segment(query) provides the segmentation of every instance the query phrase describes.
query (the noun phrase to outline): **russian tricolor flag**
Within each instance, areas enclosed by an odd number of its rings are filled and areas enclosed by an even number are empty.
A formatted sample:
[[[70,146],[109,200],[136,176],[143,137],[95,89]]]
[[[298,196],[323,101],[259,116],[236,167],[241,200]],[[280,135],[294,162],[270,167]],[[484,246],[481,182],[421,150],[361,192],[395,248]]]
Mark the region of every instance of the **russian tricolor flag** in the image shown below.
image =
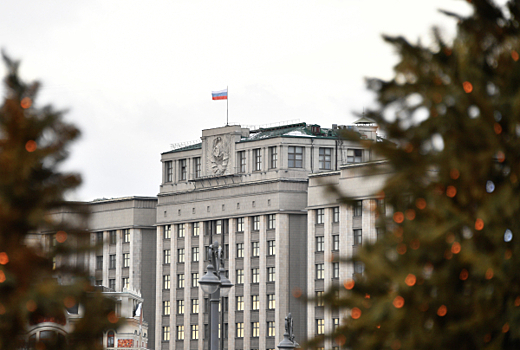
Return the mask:
[[[227,87],[226,89],[219,91],[212,91],[212,100],[227,100],[228,96],[228,94]]]

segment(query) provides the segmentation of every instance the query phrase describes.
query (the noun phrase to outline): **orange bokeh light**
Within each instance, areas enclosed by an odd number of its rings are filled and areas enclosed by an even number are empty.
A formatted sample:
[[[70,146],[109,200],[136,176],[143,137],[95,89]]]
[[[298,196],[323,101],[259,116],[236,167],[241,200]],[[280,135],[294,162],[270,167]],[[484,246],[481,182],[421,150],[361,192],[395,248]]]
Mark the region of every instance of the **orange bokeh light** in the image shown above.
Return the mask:
[[[437,311],[437,315],[442,317],[446,315],[447,313],[447,307],[445,305],[441,305],[438,309]]]
[[[360,309],[356,307],[354,307],[351,311],[351,317],[354,319],[359,319],[362,313]]]
[[[411,209],[408,209],[405,214],[407,220],[414,220],[416,215],[415,210]]]
[[[338,345],[343,346],[346,342],[346,336],[342,334],[340,335],[338,335],[335,339],[335,341]]]
[[[0,304],[0,315],[1,315],[5,314],[6,310],[5,306],[2,304]]]
[[[25,147],[28,152],[33,152],[37,149],[37,145],[35,141],[34,140],[30,140],[26,143]]]
[[[456,254],[460,253],[461,249],[461,246],[459,242],[454,242],[451,248],[451,252],[454,254]]]
[[[107,318],[109,322],[115,324],[113,323],[117,323],[119,319],[118,317],[114,311],[112,311],[108,314]]]
[[[450,170],[450,177],[455,180],[459,178],[460,174],[459,170],[455,168],[454,168]]]
[[[509,330],[509,324],[507,323],[505,323],[502,328],[502,332],[505,333],[507,333]]]
[[[502,131],[502,127],[499,123],[495,123],[494,126],[494,130],[496,134],[500,134]]]
[[[406,253],[407,249],[406,245],[404,243],[400,243],[397,247],[397,252],[402,255],[404,255]]]
[[[520,306],[520,296],[518,296],[515,298],[515,302],[514,303],[516,307]]]
[[[405,282],[407,285],[411,287],[411,286],[415,285],[416,281],[416,276],[412,274],[408,274],[406,278],[405,277]]]
[[[519,57],[519,55],[517,51],[516,50],[512,50],[511,53],[512,58],[515,62],[518,61]]]
[[[7,253],[3,252],[0,252],[0,264],[2,265],[6,265],[9,261],[9,259]]]
[[[461,280],[465,281],[469,276],[469,272],[465,269],[463,269],[460,274],[459,277]]]
[[[26,304],[26,307],[29,312],[33,312],[37,309],[37,305],[34,300],[29,300]]]
[[[493,270],[492,268],[488,268],[486,271],[485,276],[486,280],[487,278],[488,280],[493,278],[494,274]]]
[[[302,296],[302,292],[301,288],[297,287],[294,287],[292,291],[292,295],[296,298],[300,298]]]
[[[415,250],[417,250],[420,246],[420,241],[417,239],[413,239],[410,243],[410,247]]]
[[[473,87],[471,83],[467,81],[466,80],[463,84],[463,88],[466,93],[471,93],[473,91]]]
[[[396,212],[395,214],[394,212],[393,218],[395,222],[399,224],[403,222],[404,220],[404,216],[402,212]]]
[[[496,153],[496,157],[497,159],[500,163],[504,162],[505,158],[505,154],[501,151],[499,151]]]
[[[66,241],[67,237],[67,233],[63,231],[58,231],[56,234],[56,241],[59,243],[64,243]]]
[[[64,306],[67,308],[72,308],[75,304],[76,306],[76,300],[75,298],[71,296],[67,296],[64,300]]]
[[[426,207],[426,200],[422,198],[418,198],[416,201],[416,207],[421,210],[425,209]]]
[[[21,106],[23,109],[27,109],[31,107],[32,103],[32,100],[28,97],[24,97],[21,101]]]
[[[447,187],[446,192],[447,196],[451,198],[452,198],[456,195],[457,191],[457,189],[453,186],[451,185]]]
[[[478,218],[479,219],[476,219],[475,225],[475,229],[478,231],[482,230],[484,226],[484,223],[482,219]]]
[[[405,302],[403,297],[399,296],[397,296],[393,301],[393,303],[394,307],[398,308],[402,308],[403,307]]]
[[[345,289],[349,290],[353,289],[353,288],[355,284],[354,280],[351,279],[344,281],[344,285]]]
[[[0,283],[3,283],[6,279],[5,273],[1,270],[0,271]]]
[[[504,258],[507,260],[511,258],[512,256],[512,251],[511,249],[507,249],[504,254]]]

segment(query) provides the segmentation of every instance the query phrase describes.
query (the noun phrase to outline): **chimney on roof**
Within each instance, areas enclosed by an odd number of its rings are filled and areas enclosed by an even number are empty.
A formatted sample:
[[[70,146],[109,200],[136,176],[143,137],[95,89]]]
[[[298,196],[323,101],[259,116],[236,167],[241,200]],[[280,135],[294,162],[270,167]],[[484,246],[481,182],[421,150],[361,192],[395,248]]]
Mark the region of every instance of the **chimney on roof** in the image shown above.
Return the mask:
[[[311,133],[314,135],[319,135],[321,133],[321,129],[320,125],[311,125]]]
[[[332,124],[332,129],[335,130],[339,127],[338,126],[337,124]]]

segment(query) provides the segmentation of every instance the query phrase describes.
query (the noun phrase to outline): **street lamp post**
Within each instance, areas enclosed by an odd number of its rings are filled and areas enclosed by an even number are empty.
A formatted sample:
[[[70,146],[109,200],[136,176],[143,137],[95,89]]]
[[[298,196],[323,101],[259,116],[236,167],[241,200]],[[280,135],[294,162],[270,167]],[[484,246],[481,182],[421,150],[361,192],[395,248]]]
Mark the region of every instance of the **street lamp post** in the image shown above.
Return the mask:
[[[199,279],[199,283],[202,289],[205,293],[210,294],[210,350],[218,350],[218,326],[219,322],[218,317],[218,304],[220,296],[225,297],[229,294],[230,290],[233,285],[229,279],[225,275],[223,260],[222,249],[216,240],[209,248],[209,262],[206,273],[203,277]]]

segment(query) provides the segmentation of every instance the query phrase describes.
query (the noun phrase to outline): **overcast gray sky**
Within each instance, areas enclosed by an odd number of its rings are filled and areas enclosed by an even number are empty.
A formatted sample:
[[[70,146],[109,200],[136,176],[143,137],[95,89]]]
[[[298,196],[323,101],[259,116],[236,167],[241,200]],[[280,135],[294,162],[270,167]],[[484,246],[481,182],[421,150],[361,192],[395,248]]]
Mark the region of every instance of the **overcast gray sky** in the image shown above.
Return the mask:
[[[437,12],[441,8],[464,14],[469,14],[469,6],[464,0],[348,0],[242,1],[74,0],[1,0],[0,5],[0,45],[11,57],[22,60],[21,75],[27,80],[39,79],[43,84],[39,104],[52,103],[56,108],[70,109],[65,118],[80,127],[82,134],[65,166],[82,174],[85,183],[71,198],[85,200],[136,195],[157,195],[161,179],[160,153],[170,150],[170,144],[199,139],[202,129],[223,126],[226,122],[226,101],[211,101],[211,91],[229,87],[229,121],[246,125],[260,125],[295,120],[330,127],[333,123],[348,124],[355,120],[354,111],[360,112],[374,102],[364,86],[364,77],[390,78],[396,58],[391,47],[383,42],[380,34],[403,35],[415,43],[420,37],[423,44],[430,42],[432,25],[438,24],[447,38],[455,33],[455,21]]]

